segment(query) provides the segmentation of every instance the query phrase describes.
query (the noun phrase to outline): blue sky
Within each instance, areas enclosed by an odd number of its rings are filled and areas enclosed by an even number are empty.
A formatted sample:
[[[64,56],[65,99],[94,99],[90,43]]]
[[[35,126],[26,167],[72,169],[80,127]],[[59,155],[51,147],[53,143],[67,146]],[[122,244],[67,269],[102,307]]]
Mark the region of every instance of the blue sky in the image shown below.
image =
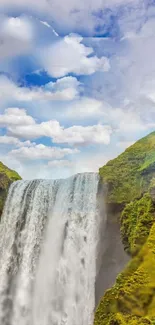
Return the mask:
[[[0,5],[0,159],[11,168],[16,169],[24,179],[41,178],[55,178],[66,177],[78,172],[96,171],[109,160],[115,157],[138,139],[153,131],[155,127],[155,62],[154,58],[155,48],[155,0],[66,0],[39,0],[35,1],[27,0],[1,0]]]

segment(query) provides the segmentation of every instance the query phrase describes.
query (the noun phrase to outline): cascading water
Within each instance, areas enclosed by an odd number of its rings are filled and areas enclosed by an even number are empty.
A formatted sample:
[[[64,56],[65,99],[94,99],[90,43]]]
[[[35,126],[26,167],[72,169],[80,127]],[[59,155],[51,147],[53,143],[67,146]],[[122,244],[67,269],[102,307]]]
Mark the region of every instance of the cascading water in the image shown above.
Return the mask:
[[[8,196],[2,218],[0,229],[0,325],[92,325],[95,301],[96,253],[98,238],[98,227],[100,220],[96,202],[96,198],[99,180],[98,174],[92,173],[85,173],[76,175],[65,180],[51,180],[19,181],[12,184]]]

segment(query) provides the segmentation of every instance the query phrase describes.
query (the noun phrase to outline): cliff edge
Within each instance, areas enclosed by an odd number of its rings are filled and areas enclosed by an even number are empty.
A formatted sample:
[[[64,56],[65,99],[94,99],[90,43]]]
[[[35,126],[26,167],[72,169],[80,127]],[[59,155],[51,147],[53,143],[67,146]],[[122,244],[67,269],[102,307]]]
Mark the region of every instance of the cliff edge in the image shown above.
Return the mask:
[[[10,184],[15,181],[20,180],[21,178],[18,174],[18,173],[12,170],[7,167],[1,162],[0,163],[0,216],[1,216],[3,208],[7,194]]]
[[[96,311],[94,325],[126,325],[155,324],[155,132],[153,132],[130,147],[122,154],[117,158],[111,161],[105,166],[100,169],[100,175],[103,183],[107,185],[106,203],[107,207],[108,218],[116,218],[117,213],[120,224],[122,241],[126,252],[130,255],[131,259],[123,272],[119,274],[114,285],[111,289],[107,290],[104,296],[101,300]]]

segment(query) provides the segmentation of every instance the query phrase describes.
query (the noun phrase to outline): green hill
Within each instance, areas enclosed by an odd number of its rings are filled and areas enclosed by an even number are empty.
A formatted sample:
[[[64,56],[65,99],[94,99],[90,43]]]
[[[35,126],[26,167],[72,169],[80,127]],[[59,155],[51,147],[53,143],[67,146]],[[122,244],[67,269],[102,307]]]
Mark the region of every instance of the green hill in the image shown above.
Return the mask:
[[[126,325],[155,324],[155,131],[130,147],[122,154],[117,158],[111,161],[105,166],[100,169],[100,175],[103,182],[107,184],[107,194],[106,199],[108,214],[108,218],[112,217],[112,211],[114,217],[116,211],[120,211],[121,234],[125,249],[128,253],[132,257],[125,270],[117,277],[115,285],[105,293],[96,311],[94,325]]]
[[[1,162],[0,163],[0,215],[1,215],[3,208],[6,197],[8,190],[8,189],[10,185],[13,181],[19,180],[22,178],[16,172],[12,170],[7,167]]]
[[[108,163],[99,170],[101,178],[107,183],[108,187],[108,192],[107,203],[116,205],[116,203],[121,205],[128,203],[137,198],[140,198],[144,192],[148,190],[148,188],[150,181],[155,174],[155,132],[154,132],[140,140],[129,148],[117,158],[108,162]]]

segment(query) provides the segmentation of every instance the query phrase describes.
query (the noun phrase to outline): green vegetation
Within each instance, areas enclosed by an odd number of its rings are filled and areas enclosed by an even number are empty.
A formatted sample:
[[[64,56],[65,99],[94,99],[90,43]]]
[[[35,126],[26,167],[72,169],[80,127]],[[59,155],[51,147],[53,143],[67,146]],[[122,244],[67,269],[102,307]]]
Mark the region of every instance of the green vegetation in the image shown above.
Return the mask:
[[[148,136],[139,141],[129,148],[121,155],[117,158],[111,161],[105,166],[100,169],[100,174],[103,181],[107,183],[108,187],[106,203],[108,207],[113,205],[115,209],[120,211],[121,233],[125,249],[132,257],[124,271],[117,277],[115,285],[107,291],[101,300],[95,314],[94,325],[132,325],[155,324],[155,131]]]
[[[107,204],[125,204],[130,202],[141,197],[143,193],[147,191],[150,181],[155,174],[155,131],[148,136],[142,139],[130,147],[122,154],[117,158],[108,162],[108,164],[99,169],[100,175],[102,180],[108,184],[108,188]]]
[[[155,220],[154,211],[155,211],[153,203],[151,197],[149,193],[146,193],[140,200],[136,200],[131,202],[132,203],[127,204],[121,216],[121,231],[123,243],[125,248],[127,252],[131,254],[132,256],[137,254],[142,245],[146,240],[149,234],[150,229],[153,224]]]
[[[151,229],[150,233],[146,242],[137,255],[131,261],[123,272],[117,277],[116,282],[112,289],[109,289],[101,301],[96,312],[94,325],[125,325],[129,324],[133,325],[150,324],[155,324],[155,223]]]
[[[0,163],[0,215],[1,215],[3,208],[5,200],[7,195],[8,189],[10,185],[13,181],[20,180],[21,178],[15,171],[11,170],[7,167],[1,162]]]

